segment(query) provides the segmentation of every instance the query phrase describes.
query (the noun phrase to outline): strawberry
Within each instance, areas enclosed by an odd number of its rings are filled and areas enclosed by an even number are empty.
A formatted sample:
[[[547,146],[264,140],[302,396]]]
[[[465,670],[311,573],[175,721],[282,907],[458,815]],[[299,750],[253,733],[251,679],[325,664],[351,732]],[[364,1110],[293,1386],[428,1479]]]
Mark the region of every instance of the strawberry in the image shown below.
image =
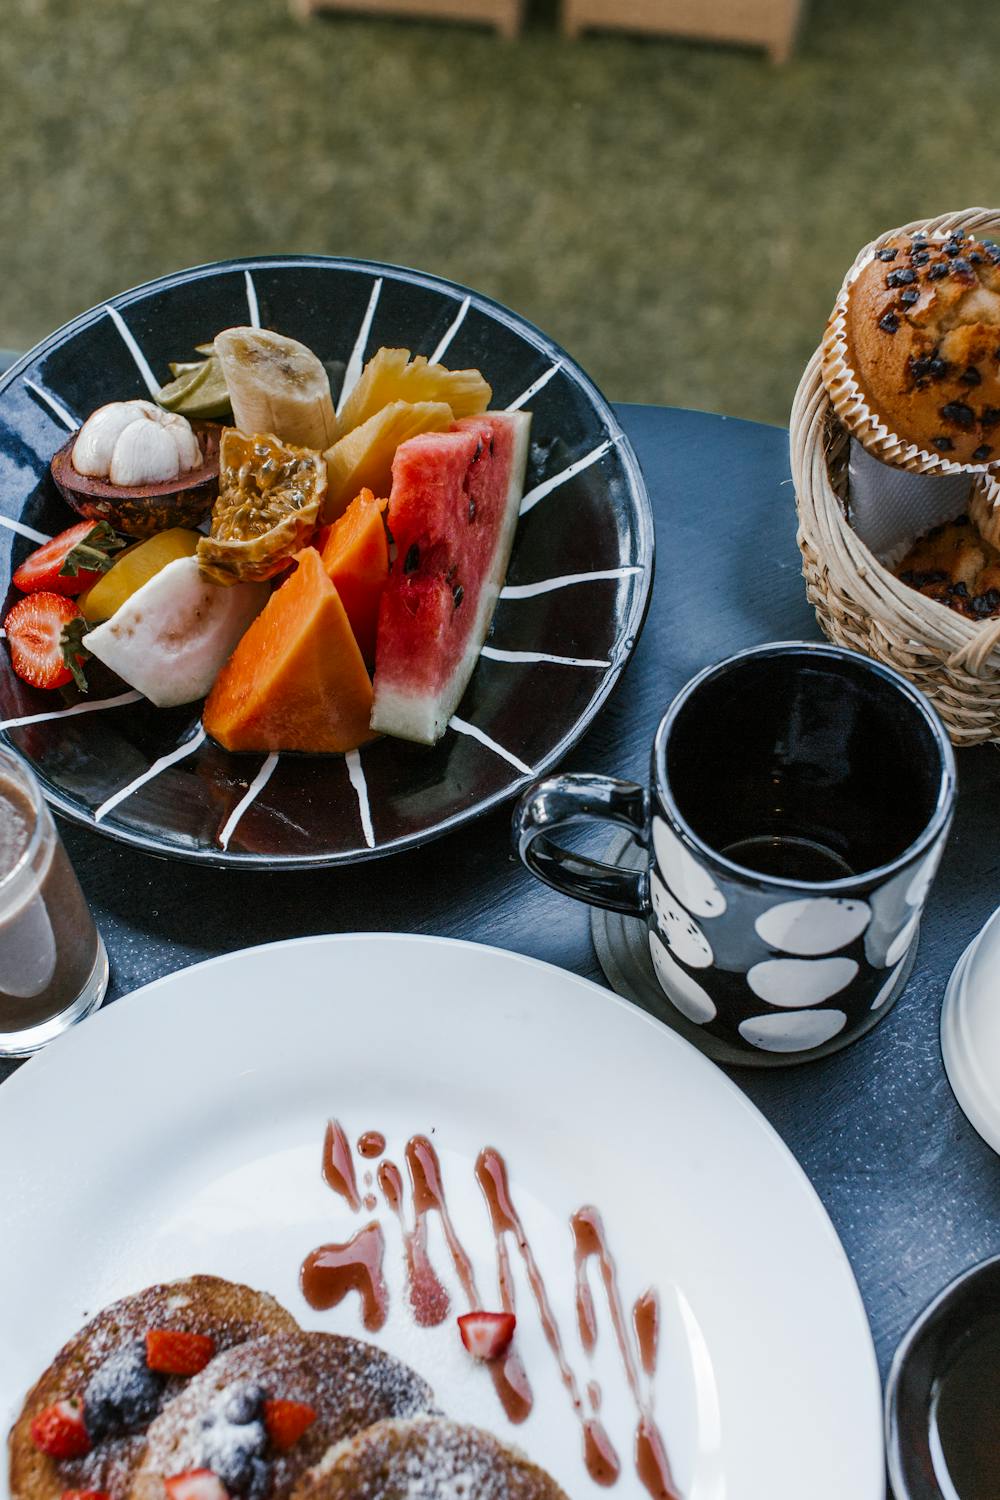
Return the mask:
[[[293,1446],[318,1417],[315,1408],[307,1403],[283,1399],[265,1400],[263,1410],[265,1428],[272,1443],[280,1450],[285,1450]]]
[[[82,1456],[90,1450],[91,1444],[84,1421],[82,1401],[77,1397],[72,1397],[45,1408],[34,1417],[30,1426],[30,1432],[33,1443],[40,1451],[55,1459],[68,1459]]]
[[[229,1500],[228,1492],[220,1479],[209,1468],[199,1468],[186,1470],[163,1480],[170,1500]]]
[[[12,576],[14,585],[25,594],[43,591],[64,595],[77,595],[90,587],[114,562],[112,554],[127,545],[106,522],[84,521],[55,536],[29,555]]]
[[[12,666],[19,678],[37,688],[52,689],[61,687],[73,680],[82,691],[88,690],[81,664],[88,654],[82,644],[82,636],[88,627],[80,611],[71,600],[51,592],[38,592],[20,600],[7,615],[4,625],[11,651]]]
[[[149,1369],[168,1375],[191,1376],[200,1372],[214,1356],[216,1349],[215,1340],[209,1336],[169,1329],[151,1329],[146,1336],[146,1362]]]
[[[513,1313],[503,1312],[499,1313],[477,1310],[461,1316],[457,1320],[463,1344],[470,1354],[481,1360],[494,1360],[506,1351],[512,1340],[517,1320]]]
[[[83,1490],[69,1489],[62,1492],[61,1500],[111,1500],[110,1492],[97,1490]]]

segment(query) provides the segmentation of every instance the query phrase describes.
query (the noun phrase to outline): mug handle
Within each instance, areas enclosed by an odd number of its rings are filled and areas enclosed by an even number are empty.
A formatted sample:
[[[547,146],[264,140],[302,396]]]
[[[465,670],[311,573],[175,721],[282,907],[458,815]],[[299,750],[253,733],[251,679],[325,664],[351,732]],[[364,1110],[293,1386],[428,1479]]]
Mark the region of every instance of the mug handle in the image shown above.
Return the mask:
[[[530,872],[556,890],[589,904],[641,918],[650,908],[648,870],[624,870],[568,851],[555,842],[551,836],[566,826],[587,821],[608,821],[627,828],[644,847],[648,841],[649,806],[647,790],[634,782],[588,773],[569,773],[539,780],[523,794],[513,814],[513,830],[518,854]]]

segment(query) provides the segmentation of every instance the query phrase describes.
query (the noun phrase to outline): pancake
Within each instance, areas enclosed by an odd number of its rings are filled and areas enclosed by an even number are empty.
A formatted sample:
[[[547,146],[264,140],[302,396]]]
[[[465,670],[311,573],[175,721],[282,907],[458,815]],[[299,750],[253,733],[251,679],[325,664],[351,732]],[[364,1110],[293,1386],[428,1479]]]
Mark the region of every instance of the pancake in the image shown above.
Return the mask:
[[[386,1417],[407,1417],[434,1410],[432,1389],[406,1365],[374,1346],[334,1334],[301,1332],[261,1338],[224,1353],[192,1379],[149,1428],[143,1461],[133,1476],[130,1500],[167,1500],[163,1479],[199,1467],[213,1470],[234,1500],[281,1500],[290,1493],[302,1473],[318,1462],[327,1449]],[[316,1419],[289,1449],[280,1452],[268,1439],[260,1417],[263,1400],[282,1400],[306,1403],[316,1410]]]
[[[167,1328],[212,1336],[219,1351],[266,1334],[297,1330],[296,1320],[270,1295],[215,1277],[198,1275],[180,1281],[150,1286],[105,1308],[63,1347],[28,1395],[9,1436],[10,1486],[12,1500],[59,1500],[66,1489],[109,1491],[115,1500],[125,1496],[144,1447],[146,1427],[187,1383],[181,1376],[153,1376],[144,1369],[146,1333],[153,1328]],[[74,1396],[84,1396],[84,1420],[88,1386],[97,1395],[101,1389],[121,1395],[124,1376],[131,1376],[132,1419],[127,1431],[109,1431],[94,1439],[91,1451],[80,1458],[56,1460],[37,1450],[30,1436],[31,1420],[48,1406]]]
[[[568,1500],[563,1491],[546,1472],[484,1430],[433,1416],[409,1421],[385,1420],[335,1446],[301,1479],[291,1500]]]

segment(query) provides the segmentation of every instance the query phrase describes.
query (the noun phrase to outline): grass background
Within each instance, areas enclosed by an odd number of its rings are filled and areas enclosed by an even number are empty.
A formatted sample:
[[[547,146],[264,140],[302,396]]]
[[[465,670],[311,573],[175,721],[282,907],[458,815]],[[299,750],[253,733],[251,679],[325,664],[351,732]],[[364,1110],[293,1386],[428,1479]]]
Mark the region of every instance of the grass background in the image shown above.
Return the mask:
[[[531,4],[525,37],[510,45],[477,28],[326,15],[304,25],[290,17],[283,0],[6,0],[0,58],[0,346],[25,347],[82,309],[130,285],[182,266],[242,253],[326,252],[400,261],[466,282],[517,308],[567,346],[613,399],[676,403],[782,423],[842,275],[859,245],[879,229],[925,213],[1000,200],[996,80],[1000,49],[1000,6],[983,0],[911,0],[905,7],[862,0],[810,0],[796,58],[779,70],[757,52],[599,34],[570,45],[558,36],[554,0]]]

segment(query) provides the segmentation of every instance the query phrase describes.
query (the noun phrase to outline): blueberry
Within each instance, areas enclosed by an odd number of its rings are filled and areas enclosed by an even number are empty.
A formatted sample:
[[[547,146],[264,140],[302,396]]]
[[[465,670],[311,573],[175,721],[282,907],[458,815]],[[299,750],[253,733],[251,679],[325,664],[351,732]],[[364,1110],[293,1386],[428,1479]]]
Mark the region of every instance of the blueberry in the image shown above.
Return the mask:
[[[972,459],[977,462],[982,462],[989,458],[992,451],[991,445],[986,444],[982,444],[973,451]]]
[[[221,1416],[230,1424],[241,1425],[254,1422],[260,1415],[265,1397],[262,1387],[254,1382],[245,1382],[232,1388],[227,1394],[221,1408]]]
[[[220,1423],[202,1435],[200,1454],[202,1466],[212,1469],[231,1494],[247,1494],[255,1478],[255,1464],[261,1460],[267,1445],[267,1434],[262,1422],[253,1421],[244,1424]]]
[[[968,585],[964,581],[960,581],[951,587],[951,593],[957,597],[965,599],[969,597]]]
[[[84,1413],[88,1431],[93,1439],[129,1431],[148,1423],[158,1411],[165,1382],[164,1377],[147,1367],[144,1342],[137,1342],[116,1352],[103,1362],[94,1373],[84,1391]]]
[[[913,305],[919,300],[920,292],[915,288],[910,288],[902,293],[900,299],[903,305]]]
[[[929,369],[930,373],[933,378],[942,378],[948,373],[948,363],[936,355],[930,361]]]
[[[973,597],[970,602],[972,610],[977,617],[984,618],[994,612],[1000,605],[1000,593],[995,589],[990,589],[984,593]]]
[[[899,326],[899,320],[895,312],[889,311],[879,321],[878,326],[884,331],[891,334],[895,334],[898,330]]]
[[[978,252],[974,251],[969,254],[968,258],[971,264],[978,265],[983,263],[983,256]]]
[[[953,273],[963,274],[972,272],[972,267],[968,258],[964,257],[959,257],[953,261],[951,269]]]
[[[971,387],[978,386],[981,382],[982,377],[977,367],[971,364],[962,374],[960,378],[963,383]]]
[[[912,376],[916,379],[922,379],[926,377],[930,371],[931,361],[931,356],[920,356],[915,358],[911,356],[910,363],[910,369]]]
[[[888,247],[881,250],[876,253],[876,258],[884,262],[889,262],[895,259],[899,249]]]
[[[975,415],[971,408],[964,402],[948,402],[940,410],[940,414],[944,420],[951,422],[965,430],[971,429],[975,421]]]
[[[952,439],[944,435],[938,435],[932,439],[933,446],[942,452],[948,452],[953,450],[954,445]]]
[[[930,260],[930,252],[925,249],[921,249],[914,252],[912,256],[912,261],[914,265],[924,265]]]
[[[980,420],[983,427],[994,427],[1000,419],[1000,408],[990,407],[985,407],[981,413]]]
[[[952,241],[945,245],[944,248],[945,253],[950,257],[957,257],[960,253],[960,245]]]
[[[931,266],[927,274],[931,280],[940,280],[948,274],[950,267],[944,262],[938,262]]]
[[[916,273],[911,269],[903,267],[889,273],[886,279],[886,283],[887,287],[892,288],[900,286],[908,285],[916,279]]]
[[[249,1485],[246,1492],[247,1500],[265,1500],[270,1492],[272,1483],[272,1465],[262,1458],[253,1458],[251,1465],[252,1473]]]

